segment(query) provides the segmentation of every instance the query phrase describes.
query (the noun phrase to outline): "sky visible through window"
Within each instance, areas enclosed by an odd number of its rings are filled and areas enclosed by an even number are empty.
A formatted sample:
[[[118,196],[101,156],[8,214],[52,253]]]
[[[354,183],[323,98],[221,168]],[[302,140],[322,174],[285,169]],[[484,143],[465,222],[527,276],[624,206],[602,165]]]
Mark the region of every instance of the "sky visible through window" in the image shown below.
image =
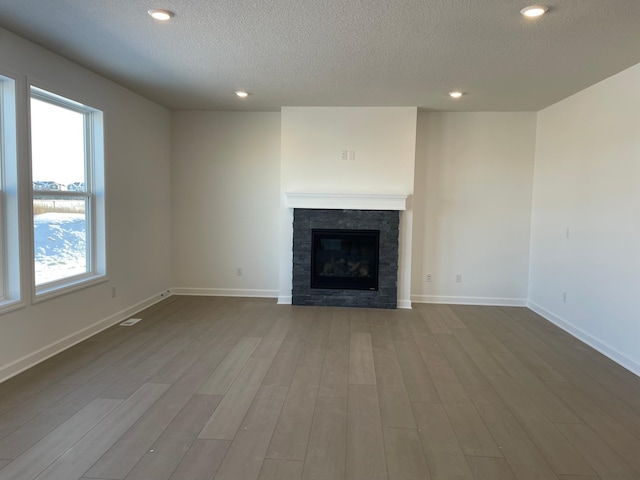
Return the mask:
[[[84,153],[84,115],[80,113],[33,98],[31,103],[32,177],[34,182],[50,181],[66,186],[75,182],[85,182]]]

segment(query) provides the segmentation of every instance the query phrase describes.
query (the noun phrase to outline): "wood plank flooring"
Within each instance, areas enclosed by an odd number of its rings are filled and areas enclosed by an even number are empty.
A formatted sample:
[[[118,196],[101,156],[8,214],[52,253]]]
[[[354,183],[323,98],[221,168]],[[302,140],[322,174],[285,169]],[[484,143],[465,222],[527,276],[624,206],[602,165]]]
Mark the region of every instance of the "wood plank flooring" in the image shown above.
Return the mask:
[[[640,379],[525,308],[415,304],[412,311],[279,306],[272,300],[204,297],[172,297],[138,314],[144,320],[131,327],[114,326],[0,385],[0,480],[522,480],[640,480]]]

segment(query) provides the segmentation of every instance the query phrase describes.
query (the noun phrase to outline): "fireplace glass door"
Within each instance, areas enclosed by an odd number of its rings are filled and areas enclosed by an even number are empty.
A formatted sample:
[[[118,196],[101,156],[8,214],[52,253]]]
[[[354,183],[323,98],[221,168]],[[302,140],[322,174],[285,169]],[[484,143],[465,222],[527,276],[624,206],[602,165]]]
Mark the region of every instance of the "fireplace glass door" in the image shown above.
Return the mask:
[[[343,230],[313,229],[312,233],[311,270],[311,288],[362,290],[378,290],[379,230]]]

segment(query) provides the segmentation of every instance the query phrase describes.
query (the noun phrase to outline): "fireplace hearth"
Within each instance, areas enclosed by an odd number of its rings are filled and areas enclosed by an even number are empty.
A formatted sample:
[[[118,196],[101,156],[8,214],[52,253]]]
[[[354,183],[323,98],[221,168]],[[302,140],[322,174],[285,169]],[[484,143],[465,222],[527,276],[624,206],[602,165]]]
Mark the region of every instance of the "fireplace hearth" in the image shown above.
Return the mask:
[[[399,229],[399,210],[354,210],[293,208],[293,272],[292,304],[297,305],[342,306],[381,308],[397,308],[398,249]]]

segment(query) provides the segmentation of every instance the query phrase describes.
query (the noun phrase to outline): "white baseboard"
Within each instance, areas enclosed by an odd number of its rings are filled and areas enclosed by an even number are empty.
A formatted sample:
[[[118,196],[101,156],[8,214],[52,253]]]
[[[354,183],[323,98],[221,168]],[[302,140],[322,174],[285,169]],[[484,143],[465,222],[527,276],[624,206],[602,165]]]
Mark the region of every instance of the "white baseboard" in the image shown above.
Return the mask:
[[[474,297],[452,296],[424,295],[411,295],[411,301],[418,303],[450,304],[465,305],[475,305],[498,306],[527,306],[527,300],[524,298],[511,298],[489,297]]]
[[[411,301],[409,300],[400,300],[400,298],[397,302],[397,308],[402,309],[412,309]]]
[[[640,364],[629,358],[624,354],[575,325],[568,321],[548,311],[539,305],[529,300],[527,306],[533,311],[573,336],[593,348],[631,372],[640,377]]]
[[[239,297],[264,298],[278,298],[278,294],[277,290],[242,289],[230,289],[208,288],[196,288],[176,287],[171,289],[172,293],[175,295],[207,296]]]
[[[277,304],[290,305],[292,304],[292,296],[290,295],[286,296],[280,295],[278,298]]]
[[[142,301],[130,307],[120,311],[81,330],[48,345],[34,352],[24,356],[6,365],[0,367],[0,383],[1,383],[16,375],[77,344],[115,324],[120,322],[145,309],[171,296],[172,292],[169,290],[165,290]]]

